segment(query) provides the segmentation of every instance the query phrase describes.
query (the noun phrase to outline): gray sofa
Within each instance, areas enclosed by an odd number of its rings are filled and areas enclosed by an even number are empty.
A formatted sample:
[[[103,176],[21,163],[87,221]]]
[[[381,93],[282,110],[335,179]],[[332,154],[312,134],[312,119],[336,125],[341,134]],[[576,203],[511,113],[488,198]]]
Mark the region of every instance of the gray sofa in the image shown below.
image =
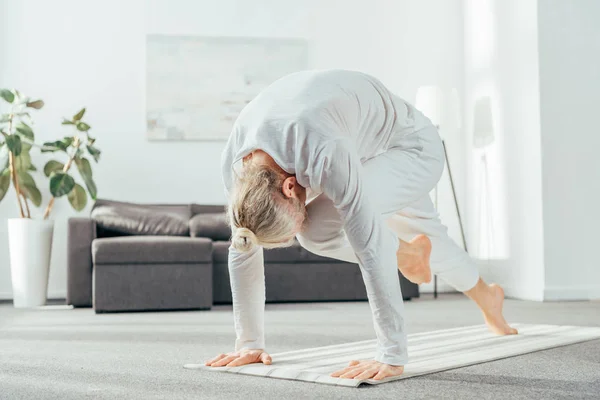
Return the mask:
[[[230,232],[225,220],[223,206],[190,204],[176,205],[142,205],[100,199],[95,204],[89,218],[70,218],[68,228],[68,244],[67,303],[79,307],[93,307],[97,313],[108,312],[164,310],[208,309],[214,304],[231,304],[231,296],[227,260]],[[367,300],[366,291],[358,265],[314,255],[296,243],[291,247],[265,251],[266,302],[341,301]],[[418,286],[411,283],[399,274],[404,299],[419,297]]]

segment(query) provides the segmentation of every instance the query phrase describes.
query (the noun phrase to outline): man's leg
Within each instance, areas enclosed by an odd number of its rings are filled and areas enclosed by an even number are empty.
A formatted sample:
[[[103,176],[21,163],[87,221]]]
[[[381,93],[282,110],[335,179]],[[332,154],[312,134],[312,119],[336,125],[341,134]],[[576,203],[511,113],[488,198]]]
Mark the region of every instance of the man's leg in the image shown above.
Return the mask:
[[[476,265],[469,255],[448,236],[446,227],[441,223],[439,216],[428,195],[418,201],[404,208],[388,218],[387,222],[389,227],[396,233],[401,240],[407,241],[419,234],[425,234],[431,241],[432,247],[430,262],[432,272],[469,297],[478,305],[490,330],[498,334],[517,334],[516,329],[511,328],[504,319],[502,312],[504,293],[500,286],[487,284],[480,278]],[[398,266],[402,272],[402,265]]]
[[[371,197],[387,220],[389,226],[397,235],[400,240],[400,246],[397,255],[400,271],[408,278],[418,283],[426,282],[430,276],[430,272],[423,268],[423,263],[415,262],[423,253],[423,249],[427,242],[421,235],[425,235],[431,241],[430,265],[433,272],[475,301],[480,308],[490,329],[499,334],[508,334],[517,333],[506,322],[502,314],[504,295],[503,291],[498,285],[488,285],[480,279],[476,265],[467,253],[448,236],[446,227],[442,224],[428,194],[440,179],[444,166],[444,152],[442,142],[436,129],[432,127],[415,133],[395,138],[389,150],[364,163],[366,181],[371,185]]]

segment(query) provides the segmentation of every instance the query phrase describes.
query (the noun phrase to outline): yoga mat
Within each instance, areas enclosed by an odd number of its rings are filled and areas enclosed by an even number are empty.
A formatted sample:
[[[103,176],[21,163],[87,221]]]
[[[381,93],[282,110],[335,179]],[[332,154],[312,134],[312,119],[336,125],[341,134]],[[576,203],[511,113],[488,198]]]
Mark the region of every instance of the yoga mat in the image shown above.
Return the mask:
[[[519,335],[499,336],[490,333],[485,325],[465,327],[408,335],[409,360],[403,375],[377,381],[372,379],[364,380],[329,377],[332,372],[345,368],[351,360],[373,359],[376,341],[370,340],[271,354],[273,361],[272,365],[254,364],[236,367],[208,367],[203,364],[186,364],[183,368],[204,370],[310,382],[340,386],[357,387],[361,384],[379,384],[491,361],[600,338],[600,328],[568,326],[513,324],[519,331]]]

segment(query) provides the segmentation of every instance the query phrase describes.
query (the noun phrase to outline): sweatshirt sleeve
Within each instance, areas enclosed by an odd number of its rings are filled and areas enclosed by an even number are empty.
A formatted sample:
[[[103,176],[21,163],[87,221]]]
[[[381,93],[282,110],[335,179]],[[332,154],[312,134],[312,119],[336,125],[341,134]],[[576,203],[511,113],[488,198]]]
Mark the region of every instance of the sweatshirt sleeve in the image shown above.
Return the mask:
[[[235,332],[236,332],[235,351],[243,349],[265,349],[264,326],[265,290],[263,248],[257,245],[250,251],[245,253],[240,252],[229,246],[228,267],[230,276]]]
[[[398,240],[385,224],[380,213],[376,212],[368,195],[363,176],[363,168],[357,153],[343,137],[329,142],[320,151],[311,171],[307,171],[321,188],[324,194],[331,199],[342,218],[346,234],[359,262],[373,317],[374,326],[378,341],[375,360],[392,365],[405,365],[408,361],[406,333],[404,327],[404,308],[397,267],[396,254]]]

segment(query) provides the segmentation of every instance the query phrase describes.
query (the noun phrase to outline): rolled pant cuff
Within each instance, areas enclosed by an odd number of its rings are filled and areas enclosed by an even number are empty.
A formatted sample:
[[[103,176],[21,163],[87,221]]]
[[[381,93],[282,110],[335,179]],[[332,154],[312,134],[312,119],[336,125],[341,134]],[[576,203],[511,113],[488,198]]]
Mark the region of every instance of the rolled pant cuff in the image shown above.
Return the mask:
[[[377,353],[374,359],[379,362],[395,366],[405,366],[408,362],[408,356],[393,356]]]
[[[465,265],[441,272],[436,273],[439,277],[452,286],[457,290],[461,292],[465,292],[473,288],[477,283],[480,277],[479,273],[476,267],[472,262],[469,262]]]

